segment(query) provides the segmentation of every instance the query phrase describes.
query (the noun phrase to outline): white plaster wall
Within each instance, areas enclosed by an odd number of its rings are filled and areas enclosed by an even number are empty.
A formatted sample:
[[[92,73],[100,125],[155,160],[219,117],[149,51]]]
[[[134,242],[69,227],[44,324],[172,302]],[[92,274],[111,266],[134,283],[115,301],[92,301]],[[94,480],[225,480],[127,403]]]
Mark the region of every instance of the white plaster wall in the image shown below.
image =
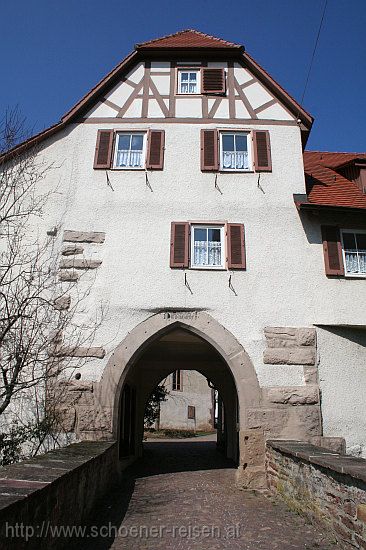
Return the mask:
[[[100,301],[108,306],[94,345],[104,346],[107,352],[104,360],[91,360],[82,369],[82,380],[99,380],[112,351],[137,324],[158,310],[192,308],[206,310],[235,336],[247,351],[254,365],[261,386],[304,384],[302,367],[265,365],[262,358],[265,345],[263,330],[265,326],[311,326],[315,324],[365,324],[364,308],[366,293],[364,280],[329,279],[325,276],[319,222],[306,219],[303,224],[293,202],[293,193],[303,193],[305,189],[299,129],[295,126],[250,124],[249,129],[266,129],[270,131],[273,171],[259,175],[255,173],[236,174],[226,173],[218,175],[217,182],[222,194],[215,187],[215,174],[200,172],[200,129],[211,125],[170,123],[134,124],[134,129],[164,128],[166,133],[164,171],[149,172],[148,178],[153,192],[146,185],[144,171],[109,171],[110,187],[104,170],[93,170],[94,150],[98,128],[130,129],[132,124],[113,123],[74,125],[46,142],[40,156],[54,166],[44,185],[44,190],[57,188],[57,194],[47,207],[37,229],[42,236],[48,228],[60,225],[61,231],[56,239],[59,247],[62,230],[106,231],[106,239],[96,253],[103,262],[96,272],[86,275],[84,282],[94,281],[93,291],[87,298],[82,320],[93,319]],[[232,273],[232,282],[236,295],[229,288],[227,271],[186,271],[192,293],[184,286],[184,271],[169,269],[170,222],[187,220],[218,220],[245,223],[247,270]],[[332,425],[331,406],[324,409],[325,426],[330,425],[335,435],[346,435],[348,424],[342,419]],[[323,373],[325,387],[331,387],[336,376],[329,362]],[[352,396],[348,395],[348,403],[352,403]],[[93,252],[86,250],[86,258]]]
[[[319,376],[322,399],[323,427],[325,436],[337,436],[342,435],[346,440],[347,452],[366,459],[366,400],[365,396],[366,382],[366,329],[324,327],[318,329]]]
[[[167,379],[166,386],[170,393],[165,401],[161,403],[160,418],[160,427],[165,428],[188,429],[207,429],[210,424],[212,404],[211,390],[208,385],[206,378],[197,371],[185,370],[181,371],[183,387],[183,391],[178,391],[172,390],[172,374]],[[194,406],[196,419],[188,419],[188,406]]]

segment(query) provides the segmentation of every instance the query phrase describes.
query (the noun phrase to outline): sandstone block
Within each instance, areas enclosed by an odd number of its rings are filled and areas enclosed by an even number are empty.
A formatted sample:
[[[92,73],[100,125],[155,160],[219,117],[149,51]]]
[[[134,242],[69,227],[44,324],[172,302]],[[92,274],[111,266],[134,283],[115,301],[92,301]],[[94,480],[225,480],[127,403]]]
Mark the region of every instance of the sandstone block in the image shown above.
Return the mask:
[[[63,407],[58,410],[60,417],[60,422],[62,429],[66,432],[70,432],[74,431],[76,420],[76,411],[74,407]]]
[[[275,387],[267,389],[267,398],[269,402],[273,403],[297,405],[305,405],[314,404],[319,402],[319,393],[317,387],[301,386],[297,387]]]
[[[311,347],[305,347],[303,348],[269,348],[264,351],[264,363],[269,364],[278,364],[301,365],[315,365],[315,349]]]
[[[317,367],[308,366],[304,366],[304,378],[305,384],[309,385],[313,385],[318,384],[318,371]]]
[[[249,429],[262,429],[266,434],[272,436],[272,437],[280,435],[287,423],[289,415],[288,409],[267,409],[261,408],[259,409],[248,409],[247,414],[247,425]]]
[[[262,489],[266,488],[266,476],[264,466],[248,467],[244,469],[240,465],[236,472],[236,486],[242,489],[251,489],[249,490],[258,489]]]
[[[83,253],[84,249],[82,246],[72,245],[68,246],[63,247],[61,254],[64,256],[67,256],[81,254]]]
[[[74,242],[97,243],[103,243],[105,240],[105,232],[84,232],[69,230],[64,230],[63,240],[69,242]]]
[[[57,350],[57,355],[63,357],[61,356],[68,357],[85,357],[104,358],[105,354],[104,348],[100,347],[79,347],[65,346]]]
[[[106,409],[101,410],[97,410],[93,407],[88,407],[84,406],[77,409],[77,429],[79,432],[92,431],[110,431],[111,427],[111,412]]]
[[[65,296],[61,296],[55,300],[54,305],[55,309],[61,311],[69,309],[69,308],[71,304],[71,296],[69,295],[63,295]]]
[[[62,258],[59,265],[60,269],[71,269],[69,268],[78,269],[94,269],[100,266],[102,262],[101,260],[84,259],[66,258]]]
[[[313,436],[321,435],[321,420],[320,409],[318,405],[305,405],[300,407],[293,407],[292,410],[293,411],[291,421],[292,425],[296,425],[298,435],[299,439],[307,439]]]
[[[315,346],[316,342],[316,330],[312,328],[300,328],[298,329],[297,330],[297,339],[298,345],[303,346]]]
[[[264,434],[262,430],[256,430],[240,430],[239,435],[240,461],[240,465],[246,464],[258,466],[264,463],[265,451],[265,447]]]
[[[315,348],[309,347],[307,348],[294,348],[289,351],[289,364],[311,365],[315,365]]]
[[[366,503],[362,504],[359,504],[357,507],[357,518],[360,522],[361,521],[366,524]]]
[[[59,280],[63,282],[73,282],[78,280],[79,279],[79,275],[74,271],[61,271],[59,275]]]

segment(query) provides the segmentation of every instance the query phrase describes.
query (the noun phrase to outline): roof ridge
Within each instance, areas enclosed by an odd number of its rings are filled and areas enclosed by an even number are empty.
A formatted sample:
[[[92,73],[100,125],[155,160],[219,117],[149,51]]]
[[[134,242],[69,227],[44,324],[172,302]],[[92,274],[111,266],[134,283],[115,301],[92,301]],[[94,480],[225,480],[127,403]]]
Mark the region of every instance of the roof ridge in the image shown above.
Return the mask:
[[[153,44],[160,41],[178,36],[190,32],[203,37],[216,40],[226,45],[238,47],[244,47],[240,44],[228,41],[222,38],[199,31],[195,29],[185,29],[166,35],[147,41],[135,44],[136,49],[142,46]]]

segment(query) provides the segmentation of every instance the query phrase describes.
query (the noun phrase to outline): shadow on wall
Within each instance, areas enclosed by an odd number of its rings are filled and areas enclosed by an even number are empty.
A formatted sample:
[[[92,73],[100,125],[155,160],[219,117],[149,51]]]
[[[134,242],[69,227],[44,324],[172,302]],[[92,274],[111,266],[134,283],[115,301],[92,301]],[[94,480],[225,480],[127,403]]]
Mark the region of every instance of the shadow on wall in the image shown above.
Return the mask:
[[[366,329],[359,328],[355,327],[333,327],[321,325],[318,325],[321,329],[340,337],[353,342],[363,347],[366,347]]]

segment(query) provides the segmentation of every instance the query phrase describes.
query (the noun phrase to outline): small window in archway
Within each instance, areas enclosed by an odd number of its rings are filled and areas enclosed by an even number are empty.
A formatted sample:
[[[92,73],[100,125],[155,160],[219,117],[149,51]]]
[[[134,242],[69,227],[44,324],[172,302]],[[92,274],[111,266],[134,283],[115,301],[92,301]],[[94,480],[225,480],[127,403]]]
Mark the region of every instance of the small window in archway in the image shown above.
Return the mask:
[[[194,420],[195,418],[195,406],[188,406],[188,419],[190,419]]]
[[[182,391],[183,389],[182,374],[181,370],[177,370],[173,372],[172,379],[172,390],[175,391]]]

